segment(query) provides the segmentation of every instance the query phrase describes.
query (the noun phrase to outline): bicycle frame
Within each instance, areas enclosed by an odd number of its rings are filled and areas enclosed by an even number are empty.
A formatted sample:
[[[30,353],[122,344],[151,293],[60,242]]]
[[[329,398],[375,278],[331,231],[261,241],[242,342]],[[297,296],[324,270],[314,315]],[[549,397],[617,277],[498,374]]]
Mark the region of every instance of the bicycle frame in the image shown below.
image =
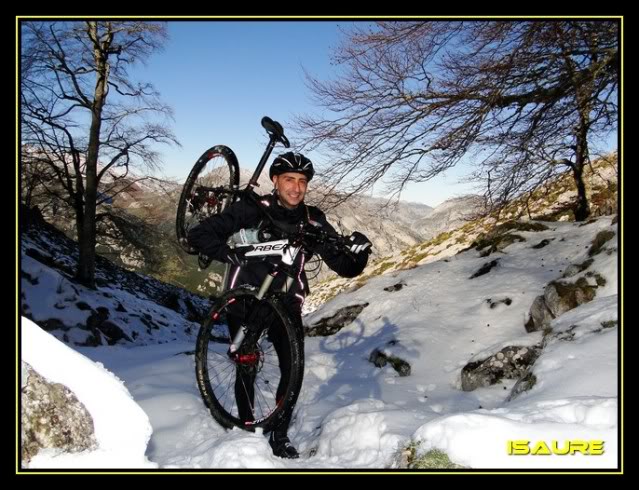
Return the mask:
[[[290,144],[284,133],[281,124],[265,116],[260,122],[269,135],[269,142],[251,178],[243,191],[252,191],[255,187],[259,187],[258,180],[277,142],[281,142],[286,148],[290,148]],[[227,291],[230,272],[230,266],[227,264],[225,268],[222,284],[222,291]],[[239,194],[235,188],[231,198],[234,203]]]
[[[284,239],[247,246],[252,249],[244,255],[248,258],[270,256],[281,256],[281,261],[273,264],[270,271],[266,276],[260,287],[256,296],[258,300],[262,300],[269,291],[274,280],[283,270],[288,276],[281,290],[283,292],[288,292],[293,284],[295,272],[292,268],[296,258],[302,249],[302,245],[293,245],[289,239]],[[241,327],[238,331],[233,339],[229,348],[229,354],[234,354],[239,348],[246,335],[246,327]]]

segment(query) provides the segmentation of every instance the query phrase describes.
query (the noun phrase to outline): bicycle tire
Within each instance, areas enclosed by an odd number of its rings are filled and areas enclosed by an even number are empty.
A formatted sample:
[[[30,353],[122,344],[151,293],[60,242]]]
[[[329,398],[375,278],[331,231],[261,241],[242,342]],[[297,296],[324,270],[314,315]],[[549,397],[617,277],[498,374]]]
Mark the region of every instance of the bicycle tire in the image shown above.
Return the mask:
[[[289,418],[301,389],[304,365],[302,328],[291,318],[278,296],[258,300],[254,290],[247,288],[237,288],[226,293],[219,298],[202,324],[197,337],[195,357],[195,367],[197,383],[203,400],[215,420],[225,428],[239,427],[251,431],[258,427],[267,432],[279,426],[285,418]],[[248,332],[242,344],[241,354],[246,359],[254,359],[255,365],[234,361],[228,354],[232,333],[229,325],[231,316],[247,318],[255,308],[259,308],[260,327],[254,333]],[[242,415],[242,404],[249,415]],[[250,392],[254,393],[252,400],[247,402]],[[238,391],[245,402],[238,401]],[[289,366],[288,373],[284,373],[286,362]],[[252,378],[254,386],[248,386]],[[272,315],[270,322],[264,323]]]
[[[231,203],[233,192],[239,188],[239,164],[236,156],[230,148],[222,145],[218,145],[210,148],[202,154],[193,167],[183,187],[178,203],[176,219],[176,235],[181,248],[187,253],[193,255],[198,253],[188,244],[187,237],[190,228],[211,215],[221,213]],[[219,195],[198,192],[205,187],[215,187],[220,189]],[[197,199],[198,205],[194,204]]]

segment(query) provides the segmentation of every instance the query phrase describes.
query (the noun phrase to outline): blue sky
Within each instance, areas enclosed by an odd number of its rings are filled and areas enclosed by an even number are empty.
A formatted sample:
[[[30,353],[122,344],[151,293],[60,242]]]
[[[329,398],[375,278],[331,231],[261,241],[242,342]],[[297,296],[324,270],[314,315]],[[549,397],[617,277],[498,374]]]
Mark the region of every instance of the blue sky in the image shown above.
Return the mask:
[[[282,123],[286,131],[295,114],[313,111],[308,88],[304,83],[303,68],[325,80],[336,73],[336,67],[330,64],[330,54],[339,45],[340,34],[339,27],[347,28],[351,23],[327,21],[179,21],[172,21],[168,23],[170,37],[163,51],[152,55],[145,67],[139,67],[135,74],[141,80],[152,82],[160,92],[162,100],[173,108],[175,120],[172,126],[182,148],[159,147],[164,163],[163,174],[184,179],[199,156],[212,145],[221,144],[231,147],[237,155],[242,167],[254,169],[267,143],[266,135],[259,122],[266,115]],[[450,197],[468,192],[470,188],[454,184],[463,169],[454,169],[445,176],[430,182],[411,185],[402,195],[402,199],[436,205]],[[274,155],[284,149],[279,145],[274,151]],[[287,136],[294,137],[289,129]]]
[[[170,37],[163,51],[152,55],[145,67],[139,67],[135,74],[140,80],[152,82],[161,94],[162,100],[174,109],[175,122],[172,127],[182,147],[159,147],[164,163],[163,174],[183,180],[199,156],[212,145],[223,144],[233,149],[243,168],[254,169],[268,141],[260,122],[261,118],[266,115],[282,123],[290,140],[296,137],[289,128],[294,115],[314,111],[310,90],[305,86],[303,68],[323,80],[335,77],[338,68],[330,63],[331,54],[339,44],[342,29],[348,29],[353,23],[329,21],[230,21],[197,20],[193,21],[168,21]],[[436,206],[449,198],[473,192],[471,185],[458,183],[468,169],[459,165],[436,178],[424,183],[410,184],[402,194],[402,199]],[[273,155],[283,151],[283,147],[277,146]],[[613,136],[613,143],[606,146],[616,147]],[[318,157],[309,152],[310,159]]]
[[[185,177],[193,163],[207,148],[216,144],[225,144],[235,151],[242,166],[254,168],[262,153],[268,140],[260,124],[261,118],[266,115],[286,125],[293,115],[310,107],[309,94],[304,84],[302,64],[317,73],[326,74],[330,72],[329,57],[330,46],[337,43],[337,24],[320,22],[262,22],[195,21],[191,22],[169,22],[170,39],[163,52],[154,55],[144,70],[140,70],[140,76],[154,84],[161,94],[162,99],[175,110],[175,123],[173,128],[183,148],[164,151],[167,174]]]

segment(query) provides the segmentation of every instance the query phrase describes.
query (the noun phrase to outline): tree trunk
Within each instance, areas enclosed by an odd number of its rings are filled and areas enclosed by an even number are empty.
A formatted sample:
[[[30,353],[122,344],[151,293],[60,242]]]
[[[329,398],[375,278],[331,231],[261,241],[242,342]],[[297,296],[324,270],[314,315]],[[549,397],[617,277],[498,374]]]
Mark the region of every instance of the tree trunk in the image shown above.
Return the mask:
[[[96,169],[95,165],[90,166],[87,161],[86,172],[86,182],[83,211],[83,216],[77,221],[81,224],[78,230],[79,257],[77,279],[86,286],[91,288],[95,288],[95,261],[96,227],[95,219],[96,209],[96,192],[95,185]],[[93,176],[89,176],[92,172]]]
[[[577,133],[576,144],[576,150],[575,163],[573,167],[573,174],[577,190],[577,202],[574,211],[576,221],[584,221],[590,216],[590,211],[585,184],[583,180],[583,173],[589,155],[587,137],[588,132],[587,127],[589,121],[587,109],[580,111],[581,118],[580,125]]]
[[[577,190],[577,202],[574,211],[576,221],[585,221],[589,217],[590,213],[589,203],[587,198],[585,185],[583,179],[583,164],[580,168],[576,165],[573,169],[573,174]]]
[[[95,219],[96,211],[97,181],[97,164],[99,145],[100,118],[93,112],[85,170],[85,182],[81,216],[77,220],[79,225],[78,232],[79,257],[77,279],[86,286],[91,288],[95,288],[95,261],[96,227]]]
[[[101,46],[97,41],[98,37],[97,26],[96,22],[88,22],[90,37],[95,41],[94,56],[97,77],[92,110],[92,116],[85,168],[84,211],[81,229],[78,229],[79,257],[77,279],[88,287],[94,288],[95,284],[96,202],[98,181],[97,176],[97,169],[100,141],[100,133],[102,121],[102,110],[106,100],[109,69],[107,58],[112,36],[108,37]]]

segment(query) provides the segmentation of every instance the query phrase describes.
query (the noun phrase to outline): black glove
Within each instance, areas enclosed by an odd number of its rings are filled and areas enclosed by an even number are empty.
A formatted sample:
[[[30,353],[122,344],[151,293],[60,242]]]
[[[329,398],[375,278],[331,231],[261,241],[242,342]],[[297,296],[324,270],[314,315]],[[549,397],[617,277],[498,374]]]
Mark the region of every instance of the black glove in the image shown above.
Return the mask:
[[[365,235],[356,231],[349,236],[348,241],[348,248],[351,253],[358,254],[362,252],[366,251],[370,252],[370,248],[372,247],[372,244]]]
[[[226,252],[226,256],[224,261],[232,265],[240,267],[246,265],[247,261],[244,255],[244,252],[238,249],[232,249],[229,247]]]

